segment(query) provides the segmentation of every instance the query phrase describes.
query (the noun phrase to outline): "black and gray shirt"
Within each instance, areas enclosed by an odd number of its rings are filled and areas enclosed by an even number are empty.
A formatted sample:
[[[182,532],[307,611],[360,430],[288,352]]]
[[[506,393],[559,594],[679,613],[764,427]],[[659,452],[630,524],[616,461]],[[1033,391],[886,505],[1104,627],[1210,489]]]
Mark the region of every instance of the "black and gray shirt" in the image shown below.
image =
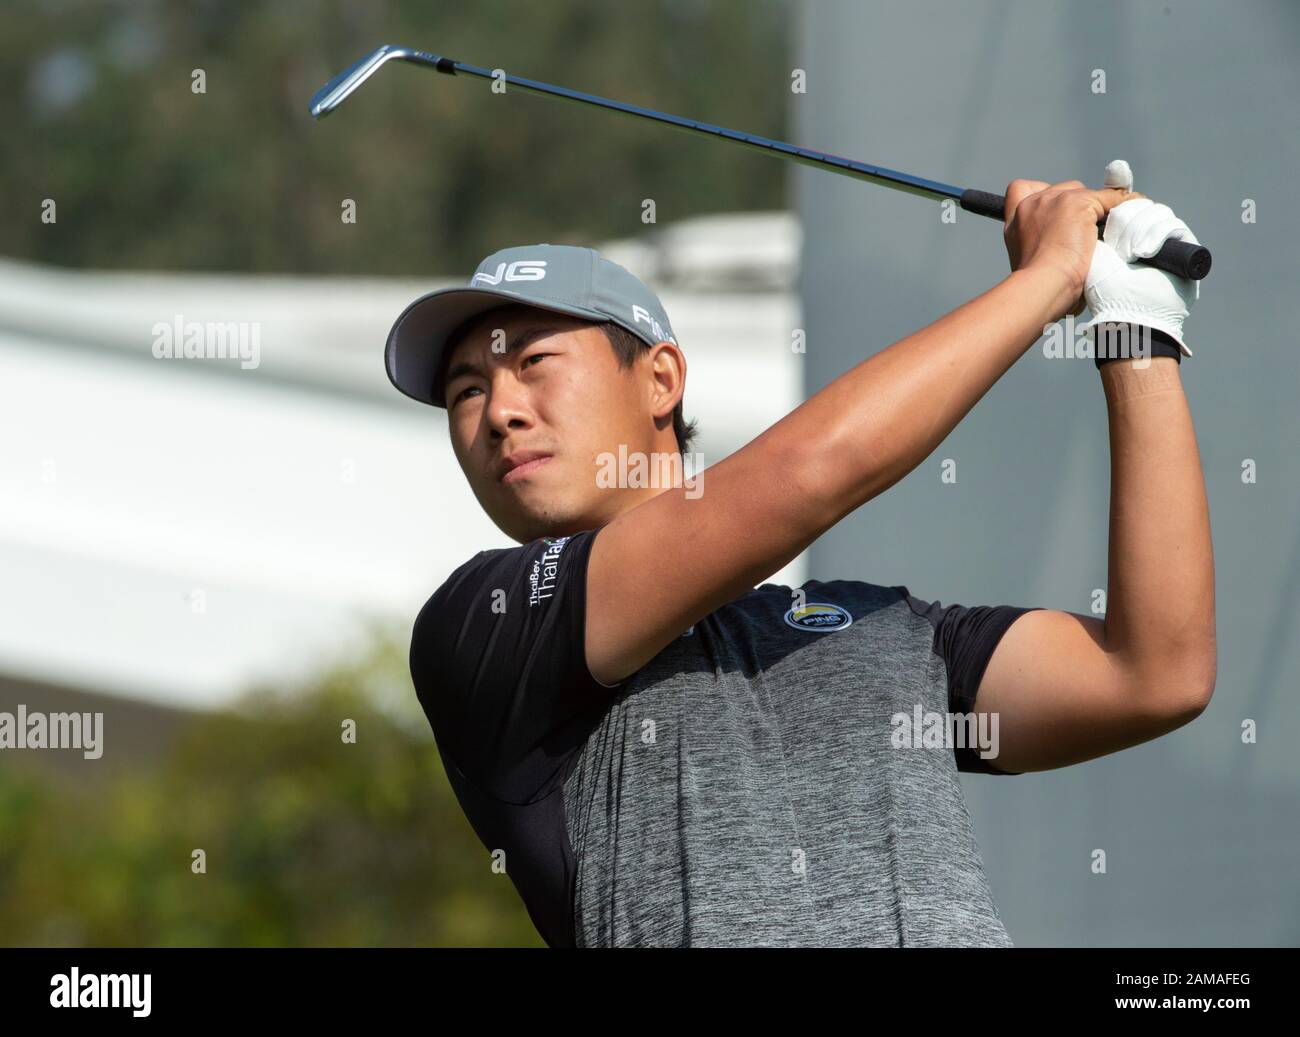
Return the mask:
[[[415,623],[410,658],[412,677],[454,792],[486,849],[504,852],[505,866],[541,935],[552,946],[1011,946],[985,878],[958,771],[1003,773],[986,760],[992,729],[947,724],[942,718],[973,713],[975,692],[994,647],[1024,608],[943,606],[913,598],[907,589],[852,581],[807,581],[799,590],[767,583],[709,614],[614,689],[596,682],[585,663],[586,566],[595,530],[478,554],[456,570],[426,603]]]

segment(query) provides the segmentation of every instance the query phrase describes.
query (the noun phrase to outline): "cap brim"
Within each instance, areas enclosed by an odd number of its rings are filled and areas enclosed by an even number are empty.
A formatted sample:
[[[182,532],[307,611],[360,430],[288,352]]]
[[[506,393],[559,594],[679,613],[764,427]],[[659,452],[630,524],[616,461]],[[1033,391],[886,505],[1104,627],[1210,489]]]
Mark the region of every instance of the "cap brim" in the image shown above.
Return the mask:
[[[506,289],[451,287],[431,292],[417,299],[405,309],[392,326],[385,347],[385,364],[390,381],[399,391],[418,401],[444,408],[440,375],[447,338],[467,320],[500,306],[515,303],[594,321],[608,321],[609,317],[594,309],[564,304],[550,304]]]

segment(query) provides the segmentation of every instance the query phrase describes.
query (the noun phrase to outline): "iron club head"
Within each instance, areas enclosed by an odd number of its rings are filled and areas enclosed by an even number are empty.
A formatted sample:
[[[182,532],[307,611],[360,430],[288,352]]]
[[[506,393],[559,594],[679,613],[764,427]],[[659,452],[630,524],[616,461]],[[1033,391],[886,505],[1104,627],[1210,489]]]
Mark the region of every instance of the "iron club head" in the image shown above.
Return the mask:
[[[340,105],[363,83],[385,63],[391,59],[410,61],[422,64],[437,64],[439,57],[420,51],[395,45],[385,44],[347,68],[331,79],[314,94],[309,104],[310,114],[317,119],[323,118]]]

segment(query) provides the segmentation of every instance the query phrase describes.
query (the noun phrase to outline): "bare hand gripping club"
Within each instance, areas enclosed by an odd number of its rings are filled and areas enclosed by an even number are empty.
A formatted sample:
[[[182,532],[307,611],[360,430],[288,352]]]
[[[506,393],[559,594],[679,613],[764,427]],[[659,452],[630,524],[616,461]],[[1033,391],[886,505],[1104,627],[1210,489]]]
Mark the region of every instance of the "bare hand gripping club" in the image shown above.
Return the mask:
[[[826,153],[561,87],[477,67],[427,52],[386,44],[327,82],[310,100],[310,114],[318,120],[333,111],[388,60],[400,60],[424,66],[446,74],[463,74],[506,83],[509,87],[597,107],[638,118],[651,120],[685,131],[721,139],[772,155],[931,199],[954,199],[968,212],[1000,221],[1004,220],[1005,196],[974,189],[965,189]],[[1169,238],[1154,256],[1137,261],[1195,281],[1206,277],[1211,267],[1211,253],[1205,246]],[[1098,226],[1099,237],[1104,226],[1104,219]]]

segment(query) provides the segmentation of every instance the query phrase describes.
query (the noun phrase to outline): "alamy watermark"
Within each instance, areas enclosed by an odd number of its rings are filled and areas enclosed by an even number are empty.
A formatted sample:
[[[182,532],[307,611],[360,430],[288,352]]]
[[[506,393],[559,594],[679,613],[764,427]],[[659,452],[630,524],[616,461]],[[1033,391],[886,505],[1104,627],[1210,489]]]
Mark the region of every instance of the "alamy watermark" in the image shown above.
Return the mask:
[[[997,713],[983,712],[960,713],[924,711],[918,702],[911,714],[900,712],[891,716],[891,747],[896,748],[975,748],[982,760],[996,759],[999,752],[999,721]]]
[[[103,713],[56,713],[28,712],[27,707],[19,703],[16,713],[0,712],[0,749],[81,749],[85,759],[99,759],[102,755]]]
[[[628,451],[626,444],[619,444],[618,452],[604,451],[597,456],[596,484],[600,488],[673,488],[685,486],[687,499],[697,499],[703,492],[703,457],[702,453],[653,452],[649,454]],[[691,475],[686,472],[686,458],[691,460]]]
[[[182,314],[175,314],[171,323],[157,321],[150,330],[153,336],[152,353],[156,359],[239,359],[241,368],[247,369],[257,368],[260,364],[260,322],[208,322],[186,321]]]
[[[1122,322],[1106,322],[1088,327],[1077,326],[1073,315],[1067,315],[1063,320],[1044,326],[1042,352],[1048,359],[1132,359],[1135,367],[1144,368],[1150,364],[1153,339],[1151,329],[1144,325]]]
[[[148,1017],[151,1012],[151,974],[114,974],[82,973],[75,965],[68,973],[57,973],[50,978],[51,989],[49,1003],[53,1008],[131,1008],[133,1017]]]

